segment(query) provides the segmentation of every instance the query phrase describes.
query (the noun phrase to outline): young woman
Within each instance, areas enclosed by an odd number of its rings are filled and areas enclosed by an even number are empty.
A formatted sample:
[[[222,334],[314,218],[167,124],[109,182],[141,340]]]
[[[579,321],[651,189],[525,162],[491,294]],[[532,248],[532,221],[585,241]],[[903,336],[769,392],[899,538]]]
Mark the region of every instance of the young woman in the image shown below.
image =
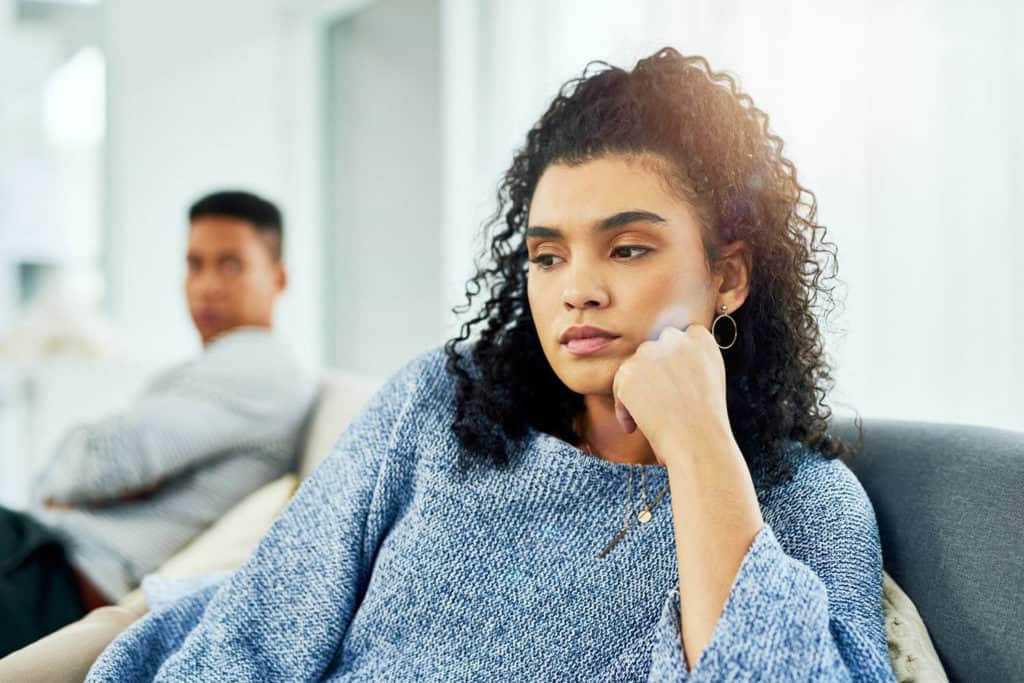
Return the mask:
[[[882,567],[875,513],[855,477],[837,458],[847,446],[829,437],[824,397],[831,382],[814,309],[819,297],[832,300],[822,274],[836,260],[815,220],[814,196],[802,188],[761,110],[705,62],[664,48],[629,71],[603,67],[567,84],[532,130],[503,180],[488,263],[466,287],[470,303],[481,290],[489,294],[479,313],[447,346],[411,361],[386,384],[298,493],[244,565],[225,581],[158,606],[106,650],[88,680],[693,680],[892,680],[881,606]]]

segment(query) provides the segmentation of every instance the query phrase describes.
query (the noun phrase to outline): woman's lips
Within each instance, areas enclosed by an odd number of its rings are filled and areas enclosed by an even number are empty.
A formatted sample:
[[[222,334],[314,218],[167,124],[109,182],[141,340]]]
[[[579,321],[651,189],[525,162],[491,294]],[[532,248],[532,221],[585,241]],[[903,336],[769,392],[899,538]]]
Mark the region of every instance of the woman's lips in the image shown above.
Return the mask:
[[[590,337],[574,339],[568,341],[564,344],[569,352],[578,355],[584,355],[598,352],[616,341],[619,337]]]

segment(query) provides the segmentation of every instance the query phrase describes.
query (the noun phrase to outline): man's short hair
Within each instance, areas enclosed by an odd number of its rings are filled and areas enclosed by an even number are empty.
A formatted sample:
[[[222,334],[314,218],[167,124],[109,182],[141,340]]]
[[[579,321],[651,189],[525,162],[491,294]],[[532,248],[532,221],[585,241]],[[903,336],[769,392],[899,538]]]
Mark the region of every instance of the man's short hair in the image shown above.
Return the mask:
[[[265,240],[275,261],[280,261],[283,251],[283,221],[281,212],[275,204],[252,193],[232,190],[216,192],[205,196],[194,203],[189,210],[189,223],[204,217],[224,217],[242,220],[251,224],[259,235]]]

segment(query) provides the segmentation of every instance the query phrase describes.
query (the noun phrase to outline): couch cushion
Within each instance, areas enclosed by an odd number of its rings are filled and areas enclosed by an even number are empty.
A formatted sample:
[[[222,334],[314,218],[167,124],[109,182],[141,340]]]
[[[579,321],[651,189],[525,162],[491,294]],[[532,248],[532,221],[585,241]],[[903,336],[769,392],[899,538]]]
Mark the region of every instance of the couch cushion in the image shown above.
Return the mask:
[[[863,453],[844,459],[861,482],[873,504],[878,520],[885,568],[913,600],[930,633],[945,670],[952,680],[1016,680],[1024,669],[1024,597],[1019,588],[1024,585],[1024,494],[1024,433],[964,425],[865,419]],[[858,436],[850,418],[837,419],[835,433],[854,445]]]
[[[883,612],[887,637],[889,657],[898,683],[911,683],[917,681],[933,683],[941,683],[948,681],[925,625],[913,603],[888,573],[883,571]]]
[[[320,397],[309,427],[305,443],[298,465],[298,472],[300,479],[304,479],[326,456],[352,420],[359,415],[366,403],[383,383],[382,379],[338,369],[328,369],[322,374]]]

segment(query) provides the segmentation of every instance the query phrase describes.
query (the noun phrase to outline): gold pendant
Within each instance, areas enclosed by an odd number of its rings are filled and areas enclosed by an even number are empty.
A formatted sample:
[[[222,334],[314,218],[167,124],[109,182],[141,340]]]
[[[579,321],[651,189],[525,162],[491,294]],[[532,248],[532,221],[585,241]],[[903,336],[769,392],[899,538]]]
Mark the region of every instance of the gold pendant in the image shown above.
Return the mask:
[[[645,523],[649,522],[652,518],[652,514],[649,508],[645,508],[637,514],[638,522]]]

